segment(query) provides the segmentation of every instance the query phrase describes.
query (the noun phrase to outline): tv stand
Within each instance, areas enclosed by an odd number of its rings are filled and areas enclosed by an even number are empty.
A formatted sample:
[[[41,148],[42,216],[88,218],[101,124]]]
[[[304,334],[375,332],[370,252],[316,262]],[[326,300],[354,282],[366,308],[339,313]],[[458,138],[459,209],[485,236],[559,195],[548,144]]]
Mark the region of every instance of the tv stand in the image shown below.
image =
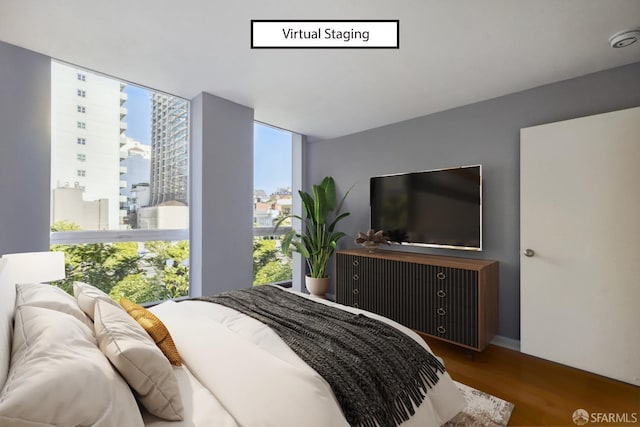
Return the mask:
[[[424,335],[450,342],[475,351],[482,351],[497,331],[498,321],[498,261],[388,251],[369,252],[365,249],[337,250],[335,267],[336,299],[338,303],[363,309],[388,317]]]

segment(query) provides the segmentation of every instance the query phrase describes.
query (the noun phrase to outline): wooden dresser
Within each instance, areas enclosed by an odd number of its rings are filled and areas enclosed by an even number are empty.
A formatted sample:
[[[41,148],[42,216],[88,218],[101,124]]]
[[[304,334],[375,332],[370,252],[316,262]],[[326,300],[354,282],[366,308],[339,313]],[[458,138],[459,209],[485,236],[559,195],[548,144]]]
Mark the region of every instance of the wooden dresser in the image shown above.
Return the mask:
[[[498,324],[498,261],[419,254],[381,250],[371,253],[364,249],[336,251],[335,265],[336,302],[366,310],[388,317],[420,333],[481,352],[496,333]]]

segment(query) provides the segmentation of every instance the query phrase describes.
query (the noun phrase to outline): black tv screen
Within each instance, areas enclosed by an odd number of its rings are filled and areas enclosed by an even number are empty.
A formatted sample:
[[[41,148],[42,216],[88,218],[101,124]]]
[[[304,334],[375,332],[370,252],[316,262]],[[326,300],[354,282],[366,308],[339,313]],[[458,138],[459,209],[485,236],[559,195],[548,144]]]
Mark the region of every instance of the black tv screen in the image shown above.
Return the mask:
[[[482,174],[480,165],[475,165],[418,172],[372,177],[370,183],[371,228],[375,230],[383,230],[392,243],[482,251]]]

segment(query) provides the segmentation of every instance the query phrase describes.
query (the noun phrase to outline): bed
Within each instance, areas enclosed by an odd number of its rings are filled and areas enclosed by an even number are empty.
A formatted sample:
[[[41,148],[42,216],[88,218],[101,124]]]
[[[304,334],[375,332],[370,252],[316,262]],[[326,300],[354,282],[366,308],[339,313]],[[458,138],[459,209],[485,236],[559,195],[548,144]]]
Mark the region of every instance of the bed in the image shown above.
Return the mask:
[[[187,427],[222,426],[309,426],[328,427],[350,425],[328,382],[285,343],[273,329],[252,317],[225,306],[205,301],[168,301],[149,308],[150,316],[158,319],[169,335],[154,343],[130,315],[116,303],[104,300],[104,294],[87,284],[78,284],[75,299],[49,284],[19,283],[20,272],[8,256],[0,259],[0,425],[10,427],[60,425]],[[465,400],[447,373],[437,372],[438,379],[402,426],[441,426],[465,407]],[[422,339],[412,331],[390,320],[371,313],[280,288],[277,292],[292,293],[308,301],[376,319],[399,330],[426,350],[431,351]],[[169,339],[179,355],[180,367],[170,364],[171,356],[157,350],[167,343]]]

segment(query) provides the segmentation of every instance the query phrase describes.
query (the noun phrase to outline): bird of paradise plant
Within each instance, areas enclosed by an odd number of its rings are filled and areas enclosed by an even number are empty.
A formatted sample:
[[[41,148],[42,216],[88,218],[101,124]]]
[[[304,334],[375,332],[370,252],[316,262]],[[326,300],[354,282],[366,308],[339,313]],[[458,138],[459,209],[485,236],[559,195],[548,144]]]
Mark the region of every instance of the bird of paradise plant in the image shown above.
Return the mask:
[[[302,191],[297,191],[301,199],[304,212],[304,217],[292,214],[279,218],[275,225],[274,233],[287,218],[296,218],[302,222],[303,228],[301,232],[292,230],[285,234],[282,241],[282,248],[286,253],[290,249],[299,253],[304,257],[307,263],[310,277],[315,278],[322,278],[327,277],[326,271],[328,262],[335,251],[338,241],[347,234],[336,230],[336,224],[351,214],[347,212],[341,213],[343,203],[353,186],[345,194],[337,204],[336,187],[333,177],[325,177],[320,184],[314,184],[312,188],[312,194]]]

